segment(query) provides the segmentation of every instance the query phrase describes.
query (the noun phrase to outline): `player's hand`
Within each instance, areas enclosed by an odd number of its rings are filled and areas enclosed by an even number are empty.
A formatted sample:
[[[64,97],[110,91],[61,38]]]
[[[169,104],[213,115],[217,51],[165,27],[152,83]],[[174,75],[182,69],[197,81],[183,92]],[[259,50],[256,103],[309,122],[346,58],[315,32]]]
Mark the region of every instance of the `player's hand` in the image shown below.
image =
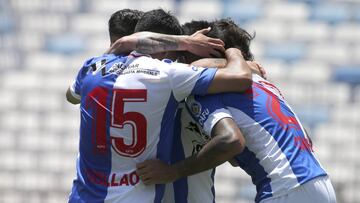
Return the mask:
[[[253,72],[259,75],[265,79],[267,79],[267,74],[265,70],[261,64],[259,62],[255,61],[247,61],[247,62],[250,67],[252,71]]]
[[[156,159],[154,160],[147,160],[141,163],[137,164],[137,168],[136,172],[139,176],[142,181],[145,185],[160,184],[162,184],[175,181],[177,178],[177,174],[175,169],[166,163],[160,160]]]
[[[211,38],[204,35],[209,32],[211,29],[209,26],[209,28],[203,29],[196,32],[190,36],[189,37],[189,42],[187,45],[187,51],[188,51],[196,55],[203,57],[223,57],[224,55],[225,50],[224,45],[225,45],[223,41],[219,39]]]

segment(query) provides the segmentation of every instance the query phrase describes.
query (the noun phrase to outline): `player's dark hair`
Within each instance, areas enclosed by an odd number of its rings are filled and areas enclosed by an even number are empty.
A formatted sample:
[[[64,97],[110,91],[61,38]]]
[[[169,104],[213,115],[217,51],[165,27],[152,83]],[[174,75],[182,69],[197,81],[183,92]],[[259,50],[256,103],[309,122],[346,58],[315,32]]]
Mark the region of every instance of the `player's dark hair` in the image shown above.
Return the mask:
[[[214,26],[213,25],[213,22],[209,22],[204,20],[192,20],[191,22],[185,23],[186,24],[182,25],[183,33],[186,35],[191,35],[195,33],[196,31],[210,27]]]
[[[207,36],[221,39],[225,44],[225,48],[236,48],[240,49],[243,55],[245,60],[253,60],[253,56],[250,50],[250,45],[251,41],[254,37],[250,35],[247,31],[241,28],[237,25],[229,18],[225,19],[217,20],[213,22],[201,21],[193,21],[186,23],[182,26],[183,28],[184,34],[190,35],[194,33],[198,30],[206,28],[211,27],[210,32],[206,34]]]
[[[112,14],[108,22],[109,33],[111,39],[117,39],[122,37],[125,36],[133,34],[136,24],[143,14],[143,12],[141,11],[130,9],[121,9],[123,10],[119,10]]]
[[[215,31],[219,32],[218,33],[219,38],[223,40],[225,44],[225,49],[230,48],[232,47],[240,49],[245,60],[252,60],[254,59],[253,55],[250,50],[250,46],[251,40],[255,37],[250,35],[247,31],[241,28],[236,24],[229,18],[225,19],[223,19],[215,21],[213,26]],[[211,37],[211,33],[209,33]]]
[[[144,13],[142,17],[139,20],[135,28],[135,32],[145,31],[149,31],[158,33],[176,35],[180,35],[182,34],[182,30],[180,25],[179,22],[176,17],[172,15],[168,12],[166,12],[162,9],[156,9]]]

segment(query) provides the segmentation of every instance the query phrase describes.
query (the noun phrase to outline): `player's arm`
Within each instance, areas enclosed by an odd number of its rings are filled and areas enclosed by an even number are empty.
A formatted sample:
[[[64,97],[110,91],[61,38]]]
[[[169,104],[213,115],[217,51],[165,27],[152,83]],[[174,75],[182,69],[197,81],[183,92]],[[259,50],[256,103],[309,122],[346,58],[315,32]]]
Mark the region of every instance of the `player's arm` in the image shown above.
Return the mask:
[[[215,67],[220,69],[225,67],[227,63],[227,60],[224,58],[204,58],[193,62],[193,63],[190,64],[194,66],[205,67]],[[250,68],[252,73],[258,74],[259,75],[265,79],[267,78],[265,69],[263,68],[261,64],[256,61],[246,61]]]
[[[218,70],[215,75],[207,91],[208,94],[227,92],[243,92],[252,86],[252,82],[251,69],[243,57],[240,50],[235,48],[228,48],[225,52],[227,62],[224,68]]]
[[[219,57],[223,56],[224,50],[224,43],[220,39],[216,39],[208,37],[203,35],[210,31],[210,28],[199,31],[190,36],[186,35],[169,35],[157,33],[149,32],[141,32],[135,33],[131,35],[123,37],[114,42],[112,46],[104,53],[109,54],[125,54],[129,53],[134,50],[145,54],[151,54],[164,52],[171,51],[188,51],[196,55],[204,57],[212,57],[214,56]]]
[[[80,99],[74,96],[71,91],[71,87],[70,86],[67,90],[66,94],[66,98],[69,103],[75,104],[75,105],[80,103]]]
[[[232,118],[223,118],[215,124],[211,132],[212,139],[206,144],[198,154],[194,155],[172,165],[169,165],[159,160],[149,160],[137,165],[137,173],[145,185],[154,184],[160,184],[173,181],[177,179],[195,174],[215,167],[231,159],[236,155],[242,152],[245,147],[245,140],[240,130]]]

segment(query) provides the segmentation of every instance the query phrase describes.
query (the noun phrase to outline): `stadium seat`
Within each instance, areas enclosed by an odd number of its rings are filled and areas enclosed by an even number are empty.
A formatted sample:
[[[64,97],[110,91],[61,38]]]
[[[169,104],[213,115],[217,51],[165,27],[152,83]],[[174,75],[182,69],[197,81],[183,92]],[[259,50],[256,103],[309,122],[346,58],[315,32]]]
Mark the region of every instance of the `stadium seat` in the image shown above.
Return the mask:
[[[287,64],[284,62],[280,60],[270,59],[264,59],[259,61],[261,62],[261,63],[265,70],[266,70],[268,79],[276,84],[279,84],[280,81],[283,81],[287,79],[290,71]],[[257,57],[256,60],[258,60]],[[256,58],[256,53],[255,56]]]
[[[290,62],[299,60],[303,58],[305,54],[305,48],[303,44],[299,43],[290,43],[292,42],[286,43],[270,43],[266,46],[265,50],[264,57],[268,58],[272,58],[280,60],[283,60],[287,62]]]
[[[40,123],[40,121],[38,117],[35,113],[27,112],[29,113],[23,112],[25,113],[19,113],[18,111],[16,112],[7,112],[2,115],[4,115],[6,119],[2,119],[2,124],[4,129],[11,130],[9,131],[20,130],[25,131],[35,129],[39,127]],[[19,121],[21,121],[21,125],[19,125]]]
[[[331,118],[332,122],[342,124],[351,124],[360,126],[360,109],[357,103],[356,102],[353,104],[348,104],[335,109],[332,111],[332,115]]]
[[[360,22],[360,13],[359,9],[360,11],[360,6],[354,8],[355,11],[354,16],[356,21],[359,22]]]
[[[18,90],[27,90],[39,88],[41,84],[40,83],[39,75],[33,72],[29,72],[31,71],[27,72],[15,73],[15,72],[7,74],[6,77],[3,78],[2,83],[5,87],[10,88],[15,91]],[[18,81],[22,81],[24,83],[19,83]],[[26,85],[26,86],[24,85],[25,83]],[[21,94],[21,92],[18,93]]]
[[[288,0],[292,2],[304,3],[309,4],[311,6],[317,5],[317,4],[321,3],[321,0]]]
[[[310,20],[320,21],[324,21],[331,24],[335,24],[345,22],[349,20],[350,20],[351,16],[350,9],[346,6],[343,4],[327,4],[323,3],[318,5],[314,7],[313,8],[311,12]]]
[[[17,187],[21,188],[25,191],[32,191],[36,190],[41,191],[46,191],[50,190],[51,191],[54,187],[55,189],[56,184],[55,173],[54,175],[50,175],[50,174],[45,172],[41,173],[38,173],[30,171],[25,171],[27,172],[22,172],[18,174],[17,173],[16,180]]]
[[[0,34],[9,33],[11,33],[13,31],[15,24],[12,19],[13,19],[9,14],[5,13],[1,13],[0,16]]]
[[[154,9],[156,9],[160,7],[166,11],[171,11],[172,14],[176,14],[177,9],[175,6],[175,2],[171,0],[154,0],[150,1],[146,0],[140,0],[136,1],[131,1],[129,8],[136,9],[144,11],[148,11]],[[154,5],[159,5],[156,7],[154,7]],[[209,3],[211,4],[210,0]],[[124,8],[126,7],[121,7]]]
[[[71,31],[75,33],[80,34],[83,36],[89,36],[93,35],[100,34],[104,37],[108,37],[108,27],[107,23],[108,23],[109,16],[102,15],[96,14],[80,14],[78,15],[73,15],[70,20],[70,27]]]
[[[300,22],[307,19],[309,15],[309,10],[307,6],[301,3],[297,3],[291,2],[281,1],[283,2],[274,2],[267,4],[266,5],[265,13],[264,17],[271,20],[286,21],[293,21],[297,22],[300,21]]]
[[[267,42],[269,43],[282,42],[287,38],[288,33],[284,31],[286,26],[285,22],[274,21],[266,19],[259,19],[258,21],[252,22],[246,25],[245,27],[248,32],[251,33],[255,32],[256,33],[256,37],[254,40],[263,44]]]
[[[50,73],[54,74],[57,72],[61,72],[64,70],[68,69],[67,65],[63,62],[66,61],[66,56],[57,54],[56,53],[40,52],[33,52],[35,53],[28,54],[24,61],[25,67],[30,71],[28,72],[39,73]],[[40,83],[41,80],[36,81]]]
[[[46,38],[44,33],[33,33],[23,32],[16,35],[17,42],[17,46],[19,49],[20,50],[26,52],[34,52],[39,51],[45,47],[45,42]]]
[[[338,64],[347,63],[350,59],[349,48],[346,44],[333,42],[331,43],[320,42],[318,43],[309,44],[306,53],[306,58],[307,58],[311,60],[322,62],[320,61],[326,61],[327,63],[334,64]]]
[[[295,24],[290,24],[287,26],[289,34],[289,38],[292,40],[297,41],[308,42],[310,43],[314,41],[321,41],[326,40],[330,38],[332,32],[330,30],[332,29],[326,23],[320,22],[307,22],[303,21],[305,22],[293,23]]]
[[[1,171],[0,174],[0,179],[3,181],[0,181],[0,190],[3,191],[14,189],[15,183],[15,178],[12,172]],[[0,202],[6,202],[3,197],[4,197],[0,192]]]
[[[187,22],[196,19],[201,20],[199,19],[208,20],[213,20],[221,17],[223,4],[218,0],[202,0],[196,1],[186,0],[181,2],[178,9],[179,15],[179,19],[181,23]]]
[[[38,0],[34,0],[25,2],[21,0],[13,0],[11,1],[10,1],[12,9],[13,8],[19,12],[47,12],[51,13],[58,12],[68,13],[75,12],[77,11],[80,5],[80,0],[68,0],[56,1]]]
[[[66,27],[68,21],[65,16],[56,14],[45,14],[38,13],[34,14],[29,14],[25,16],[23,16],[20,20],[20,31],[26,33],[39,32],[43,34],[56,34],[65,32]],[[81,26],[80,24],[77,26]]]
[[[345,42],[350,43],[360,43],[360,37],[359,39],[360,33],[360,28],[358,23],[345,23],[347,24],[343,24],[336,26],[338,27],[334,30],[334,34],[335,40],[340,41],[343,43]]]
[[[307,105],[305,106],[295,106],[293,107],[295,111],[300,119],[302,123],[311,128],[313,128],[317,126],[319,124],[327,122],[329,118],[329,110],[327,106],[323,105]]]
[[[12,135],[11,131],[2,130],[1,134],[0,135],[0,140],[2,140],[2,142],[0,142],[0,146],[1,152],[10,151],[16,146],[16,138],[13,136]]]
[[[125,8],[130,8],[131,6],[131,0],[124,0],[120,1],[116,0],[113,0],[103,1],[100,5],[97,0],[92,0],[86,2],[89,8],[88,12],[99,13],[106,15],[110,18],[110,15],[116,11]]]
[[[65,54],[75,54],[81,52],[86,49],[86,45],[84,40],[81,36],[77,35],[60,35],[62,36],[51,37],[47,39],[46,43],[46,47],[47,51],[56,53]]]
[[[0,50],[0,71],[10,70],[14,70],[17,68],[19,68],[20,61],[20,57],[19,56],[16,52],[9,50],[5,52],[1,52]]]
[[[330,66],[325,63],[313,61],[309,60],[310,61],[300,61],[291,65],[290,66],[290,73],[289,75],[292,81],[297,81],[310,82],[315,84],[318,83],[323,83],[328,81],[331,75],[331,66]]]
[[[356,85],[360,84],[360,66],[358,65],[342,65],[344,66],[340,66],[336,69],[334,71],[332,76],[334,81],[347,83],[351,85]]]
[[[232,0],[230,1],[225,1],[224,4],[222,17],[226,18],[227,17],[231,16],[232,19],[240,24],[240,25],[245,22],[250,21],[255,21],[262,16],[264,12],[263,8],[259,2],[246,1],[242,2]]]
[[[354,88],[354,102],[356,103],[360,103],[360,86],[358,86]]]

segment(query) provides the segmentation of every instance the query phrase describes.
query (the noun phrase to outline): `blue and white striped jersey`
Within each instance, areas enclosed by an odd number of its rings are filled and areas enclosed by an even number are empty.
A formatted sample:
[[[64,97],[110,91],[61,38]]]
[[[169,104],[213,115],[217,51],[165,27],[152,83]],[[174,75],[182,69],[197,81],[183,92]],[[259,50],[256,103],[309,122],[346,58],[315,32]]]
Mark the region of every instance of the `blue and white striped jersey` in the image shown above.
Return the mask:
[[[170,162],[173,139],[173,124],[178,103],[191,94],[204,94],[215,74],[216,69],[200,68],[178,63],[166,63],[134,52],[128,56],[105,55],[88,60],[81,69],[71,89],[73,95],[81,99],[80,112],[81,119],[80,132],[79,155],[77,161],[77,176],[73,183],[72,193],[69,198],[69,202],[125,202],[160,203],[163,198],[165,185],[145,186],[135,172],[137,163],[150,159],[157,158],[166,162]]]
[[[214,179],[215,169],[211,169],[188,177],[182,178],[172,183],[167,183],[164,199],[164,203],[213,203],[215,200],[215,196]],[[204,145],[210,140],[210,137],[206,136],[198,126],[186,108],[183,102],[179,104],[175,120],[174,133],[174,144],[171,159],[171,163],[175,163],[195,154],[199,152]]]
[[[228,93],[205,96],[199,96],[189,97],[186,102],[186,105],[199,125],[203,128],[206,134],[210,135],[213,127],[219,120],[225,117],[232,117],[244,135],[246,142],[246,147],[244,151],[235,157],[238,164],[244,171],[251,176],[252,182],[256,185],[257,193],[255,201],[259,202],[264,199],[285,194],[291,190],[317,177],[327,175],[314,155],[311,145],[305,132],[298,118],[286,102],[278,89],[274,85],[257,75],[253,75],[253,86],[245,93]]]

